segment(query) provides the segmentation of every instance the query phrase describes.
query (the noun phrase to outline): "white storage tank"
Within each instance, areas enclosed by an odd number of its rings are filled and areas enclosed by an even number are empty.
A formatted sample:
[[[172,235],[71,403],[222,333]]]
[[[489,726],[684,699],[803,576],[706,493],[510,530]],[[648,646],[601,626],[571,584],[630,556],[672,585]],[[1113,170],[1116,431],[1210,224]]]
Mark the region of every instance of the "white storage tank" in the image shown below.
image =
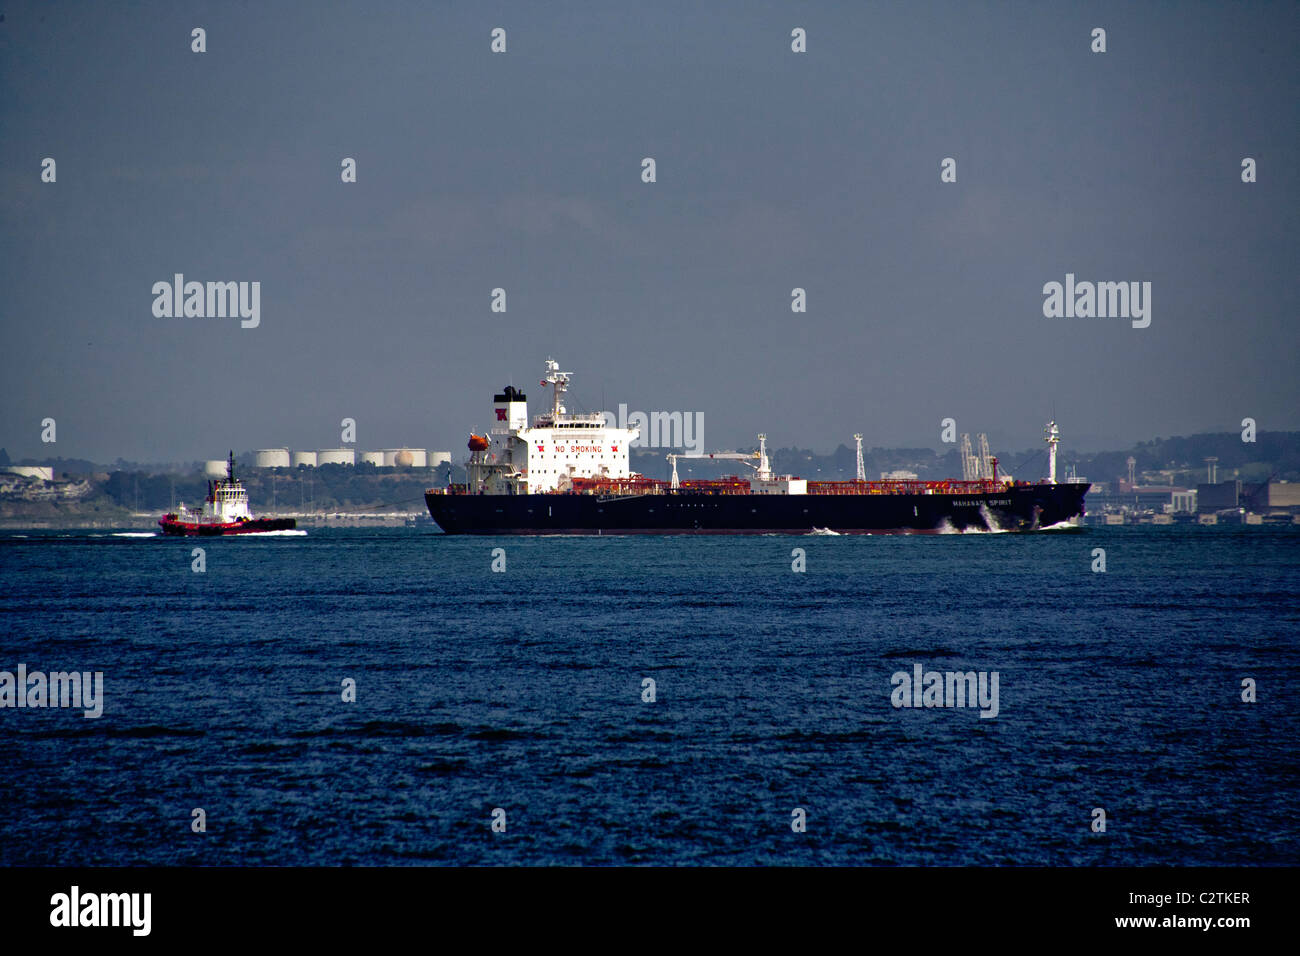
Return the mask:
[[[312,467],[317,466],[317,453],[313,451],[296,451],[291,453],[291,463],[293,467],[303,466]]]
[[[442,451],[428,450],[427,455],[427,467],[435,468],[441,464],[451,462],[451,452],[447,451]]]
[[[389,467],[410,467],[423,468],[427,466],[427,455],[424,449],[401,448],[384,450],[384,466]]]
[[[227,462],[225,459],[205,460],[203,471],[205,478],[212,479],[225,479],[227,470]]]
[[[351,466],[355,465],[355,450],[350,448],[337,448],[333,449],[320,449],[317,453],[317,466],[331,464]]]
[[[254,454],[254,463],[256,467],[264,468],[290,467],[290,455],[288,448],[257,449]]]
[[[361,456],[361,463],[369,463],[379,467],[385,467],[384,454],[382,451],[373,451],[371,452],[363,452]]]

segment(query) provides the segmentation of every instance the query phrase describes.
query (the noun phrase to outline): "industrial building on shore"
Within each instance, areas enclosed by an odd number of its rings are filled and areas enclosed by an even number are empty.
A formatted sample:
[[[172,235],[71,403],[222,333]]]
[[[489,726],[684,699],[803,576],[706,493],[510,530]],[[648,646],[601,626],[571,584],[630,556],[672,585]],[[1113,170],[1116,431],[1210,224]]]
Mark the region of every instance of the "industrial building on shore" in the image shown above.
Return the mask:
[[[358,452],[351,448],[335,448],[312,450],[292,450],[283,447],[256,449],[244,467],[264,469],[314,468],[329,465],[356,466],[360,464],[369,464],[382,469],[431,469],[452,461],[452,452],[407,447]],[[203,470],[205,477],[216,479],[226,475],[226,459],[206,460]]]
[[[1284,481],[1249,482],[1238,479],[1198,483],[1195,488],[1130,484],[1122,479],[1114,490],[1102,483],[1095,483],[1089,499],[1089,519],[1108,524],[1149,523],[1161,524],[1194,523],[1209,525],[1224,523],[1265,524],[1300,524],[1300,483]]]

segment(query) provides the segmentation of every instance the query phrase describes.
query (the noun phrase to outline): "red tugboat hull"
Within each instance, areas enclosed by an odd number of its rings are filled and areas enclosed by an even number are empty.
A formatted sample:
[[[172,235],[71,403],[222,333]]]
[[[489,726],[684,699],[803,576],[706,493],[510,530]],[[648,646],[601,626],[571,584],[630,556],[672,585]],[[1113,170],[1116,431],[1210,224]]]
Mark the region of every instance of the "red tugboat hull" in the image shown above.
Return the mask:
[[[292,518],[271,519],[267,518],[258,518],[241,521],[218,523],[207,522],[203,523],[179,520],[173,515],[167,515],[158,522],[164,536],[217,536],[260,533],[271,531],[290,530],[296,528],[296,520]]]

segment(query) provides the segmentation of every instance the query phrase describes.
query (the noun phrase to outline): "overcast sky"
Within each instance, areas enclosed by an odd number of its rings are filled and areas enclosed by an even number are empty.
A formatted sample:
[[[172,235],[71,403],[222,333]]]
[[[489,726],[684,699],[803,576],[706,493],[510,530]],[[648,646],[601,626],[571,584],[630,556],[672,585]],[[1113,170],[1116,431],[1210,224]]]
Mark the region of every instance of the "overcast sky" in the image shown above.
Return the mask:
[[[338,446],[342,417],[356,418],[358,450],[405,445],[463,451],[468,430],[488,427],[493,392],[513,380],[540,409],[542,363],[551,354],[574,376],[572,393],[581,407],[703,412],[707,447],[734,448],[766,430],[771,444],[829,450],[861,430],[868,446],[937,446],[943,417],[1010,450],[1033,446],[1054,413],[1068,446],[1119,446],[1156,436],[1237,430],[1247,415],[1263,430],[1300,429],[1296,43],[1300,6],[1293,3],[692,3],[6,3],[0,13],[0,443],[13,455],[166,461],[216,457],[229,448]],[[197,281],[260,281],[260,327],[248,330],[233,318],[155,318],[153,285],[178,273]],[[1121,318],[1045,318],[1043,285],[1076,280],[1152,282],[1150,327]],[[57,445],[41,445],[41,419],[57,419]],[[506,29],[507,53],[490,52],[492,28]],[[341,182],[342,158],[357,159],[357,183]],[[807,313],[791,312],[792,288],[806,288]],[[956,159],[957,182],[939,181],[943,158]],[[1256,160],[1258,182],[1241,182],[1242,158]],[[655,158],[657,183],[642,183],[642,158]],[[508,312],[489,310],[495,287],[506,289]],[[192,28],[206,29],[206,53],[191,52]],[[793,28],[806,29],[807,53],[791,52]],[[1093,27],[1106,29],[1106,53],[1091,52]],[[56,183],[41,182],[43,158],[56,159]]]

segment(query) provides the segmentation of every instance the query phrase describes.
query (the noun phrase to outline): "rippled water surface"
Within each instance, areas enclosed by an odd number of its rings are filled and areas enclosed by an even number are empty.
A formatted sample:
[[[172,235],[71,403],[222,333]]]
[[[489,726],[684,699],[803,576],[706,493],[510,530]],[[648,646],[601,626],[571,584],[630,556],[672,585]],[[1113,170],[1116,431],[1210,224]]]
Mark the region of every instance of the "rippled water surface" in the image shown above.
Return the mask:
[[[914,537],[464,538],[423,530],[325,530],[274,538],[187,540],[44,532],[0,535],[0,669],[103,671],[104,715],[96,721],[71,710],[0,709],[0,864],[1217,864],[1300,863],[1297,743],[1300,738],[1300,531],[1285,528],[1097,528],[1079,534]],[[999,716],[982,720],[977,709],[893,708],[891,674],[924,669],[999,672]],[[1258,703],[1241,702],[1243,677],[1257,681]],[[194,807],[206,810],[207,833],[190,832]],[[206,549],[206,573],[190,570],[195,544]],[[792,573],[792,548],[806,550],[807,573]],[[793,808],[807,811],[807,833],[791,831]],[[1106,834],[1089,831],[1096,807],[1107,812]],[[489,828],[496,807],[506,810],[506,833]],[[343,679],[356,680],[356,703],[341,700]],[[505,548],[506,572],[490,570],[495,547]],[[1106,549],[1107,573],[1091,571],[1097,547]],[[656,681],[656,701],[642,702],[644,678]]]

